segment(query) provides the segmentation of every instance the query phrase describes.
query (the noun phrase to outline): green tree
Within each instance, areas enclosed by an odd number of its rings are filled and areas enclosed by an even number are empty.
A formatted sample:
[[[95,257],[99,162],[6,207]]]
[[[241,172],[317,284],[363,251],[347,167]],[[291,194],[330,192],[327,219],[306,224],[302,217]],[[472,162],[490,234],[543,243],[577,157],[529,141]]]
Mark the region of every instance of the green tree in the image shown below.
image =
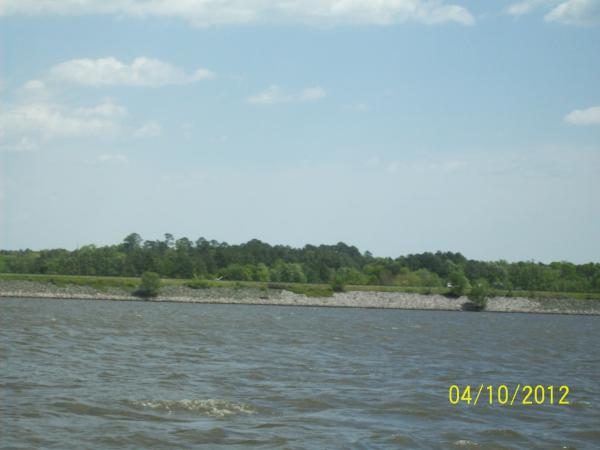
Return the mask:
[[[334,292],[345,292],[346,288],[345,287],[345,281],[343,277],[338,274],[334,278],[334,279],[331,284],[331,287]]]
[[[123,248],[127,254],[128,253],[141,247],[142,239],[140,235],[136,233],[132,233],[126,237],[123,242]]]
[[[474,282],[472,287],[468,295],[469,299],[475,307],[474,309],[478,310],[482,310],[486,308],[488,298],[490,294],[489,283],[484,279],[479,279]]]
[[[296,263],[285,263],[279,259],[275,264],[270,271],[270,281],[289,282],[306,283],[307,279],[305,274],[301,265]]]
[[[470,288],[470,284],[467,278],[462,270],[455,269],[449,274],[450,293],[452,296],[459,297],[465,294]]]
[[[354,285],[358,285],[367,284],[368,280],[366,276],[362,274],[359,270],[351,267],[342,267],[336,271],[335,279],[340,279],[345,284]]]
[[[253,279],[256,281],[268,282],[269,281],[269,277],[270,275],[268,267],[264,264],[263,263],[259,263],[254,269]]]
[[[229,265],[228,267],[220,271],[221,276],[228,280],[247,281],[252,280],[252,268],[238,263],[234,263]]]
[[[135,295],[145,298],[156,297],[159,292],[161,284],[161,279],[158,273],[152,272],[144,272],[141,276],[141,281]]]

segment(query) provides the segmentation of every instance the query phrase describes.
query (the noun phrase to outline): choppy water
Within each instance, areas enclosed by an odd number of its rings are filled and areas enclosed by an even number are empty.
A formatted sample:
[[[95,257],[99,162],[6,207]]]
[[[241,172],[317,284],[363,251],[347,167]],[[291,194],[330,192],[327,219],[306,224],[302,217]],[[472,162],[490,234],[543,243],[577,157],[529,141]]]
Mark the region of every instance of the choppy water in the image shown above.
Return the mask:
[[[0,449],[86,449],[274,448],[303,449],[372,448],[585,449],[600,448],[600,321],[598,317],[277,307],[0,299]],[[448,401],[448,386],[455,383],[571,385],[571,406],[451,406]]]

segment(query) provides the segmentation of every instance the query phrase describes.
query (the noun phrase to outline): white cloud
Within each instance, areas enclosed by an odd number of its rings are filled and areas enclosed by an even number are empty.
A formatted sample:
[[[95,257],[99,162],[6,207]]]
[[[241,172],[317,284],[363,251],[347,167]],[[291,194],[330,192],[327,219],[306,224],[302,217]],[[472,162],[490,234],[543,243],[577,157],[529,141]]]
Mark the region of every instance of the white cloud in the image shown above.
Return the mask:
[[[594,106],[586,109],[581,109],[575,110],[571,112],[565,116],[565,122],[576,125],[600,125],[600,106]]]
[[[353,112],[365,112],[369,110],[369,106],[367,104],[363,103],[358,103],[354,104],[351,104],[344,107],[345,110]]]
[[[127,157],[125,155],[121,154],[100,154],[95,162],[100,163],[112,163],[125,164],[129,162]]]
[[[145,123],[140,127],[134,131],[133,136],[139,138],[146,138],[157,137],[162,135],[162,126],[156,121],[150,121]]]
[[[541,6],[546,5],[552,2],[552,0],[526,0],[518,3],[511,4],[507,10],[508,14],[518,16],[526,14],[531,12]]]
[[[43,90],[46,88],[46,84],[42,80],[34,79],[35,80],[30,80],[23,84],[21,88],[22,91],[38,91]]]
[[[284,92],[277,84],[272,84],[263,91],[248,98],[248,102],[255,104],[270,105],[287,102],[306,102],[319,100],[325,97],[327,94],[326,90],[318,86],[306,88],[297,93],[290,93]]]
[[[319,87],[310,87],[312,88],[307,88],[302,91],[299,96],[296,97],[296,100],[301,101],[311,101],[318,100],[324,98],[327,94],[323,88]]]
[[[53,91],[47,84],[44,80],[38,79],[34,79],[26,82],[15,90],[15,92],[21,100],[34,101],[49,101],[53,95]]]
[[[89,107],[78,108],[75,110],[78,116],[90,118],[96,117],[113,118],[121,118],[128,115],[128,109],[117,103],[112,99],[105,99],[97,105]]]
[[[8,151],[36,150],[41,143],[54,139],[69,138],[77,138],[91,136],[114,136],[120,134],[123,128],[119,120],[127,114],[126,109],[110,100],[104,100],[96,106],[85,108],[75,108],[53,103],[38,102],[22,103],[10,107],[0,113],[0,133],[3,143],[0,149]]]
[[[283,95],[279,86],[275,85],[271,85],[266,89],[259,93],[249,97],[248,100],[250,103],[259,104],[274,104],[282,101]]]
[[[561,3],[554,8],[545,16],[545,20],[549,21],[558,22],[564,24],[585,26],[596,25],[600,25],[600,0],[568,0]]]
[[[50,69],[49,76],[52,80],[91,86],[110,86],[115,85],[138,86],[159,86],[173,84],[184,84],[215,77],[211,71],[201,68],[190,74],[186,73],[183,69],[157,59],[142,57],[135,58],[130,64],[124,63],[113,57],[94,59],[74,59],[58,64]]]
[[[539,8],[544,8],[548,11],[543,18],[549,22],[555,22],[568,25],[577,25],[581,26],[600,25],[600,0],[526,0],[510,5],[507,12],[512,15],[518,16],[530,13]]]
[[[2,138],[2,142],[0,144],[0,152],[23,152],[34,151],[39,148],[39,144],[31,138],[24,136],[9,141],[4,139],[3,133],[0,133],[0,138]]]
[[[333,25],[337,24],[386,25],[410,21],[427,24],[438,24],[448,22],[454,22],[467,25],[474,22],[474,18],[466,8],[455,4],[447,4],[442,0],[239,0],[63,0],[3,0],[0,6],[0,15],[21,14],[31,14],[82,15],[97,14],[142,17],[176,17],[188,20],[197,26],[268,23],[272,24],[293,23],[316,25]]]

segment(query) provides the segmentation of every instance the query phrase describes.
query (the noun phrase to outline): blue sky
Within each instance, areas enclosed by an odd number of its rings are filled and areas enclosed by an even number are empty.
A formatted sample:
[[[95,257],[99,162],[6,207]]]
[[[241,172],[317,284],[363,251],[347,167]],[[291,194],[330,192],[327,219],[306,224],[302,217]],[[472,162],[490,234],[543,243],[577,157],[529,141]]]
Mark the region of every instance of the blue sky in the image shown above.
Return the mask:
[[[134,231],[151,240],[167,232],[196,239],[200,236],[235,243],[255,239],[297,246],[344,241],[383,256],[449,249],[477,259],[598,261],[600,253],[600,0],[540,0],[499,2],[395,0],[220,1],[212,0],[4,0],[0,5],[0,249],[45,248],[114,243]]]

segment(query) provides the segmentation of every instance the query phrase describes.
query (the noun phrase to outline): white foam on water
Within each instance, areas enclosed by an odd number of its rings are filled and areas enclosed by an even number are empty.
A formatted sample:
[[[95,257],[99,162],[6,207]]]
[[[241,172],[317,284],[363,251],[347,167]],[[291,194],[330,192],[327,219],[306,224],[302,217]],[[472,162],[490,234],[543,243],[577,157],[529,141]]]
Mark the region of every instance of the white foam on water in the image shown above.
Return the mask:
[[[468,440],[462,440],[462,439],[454,442],[453,445],[458,447],[462,447],[475,448],[481,446],[476,442]]]
[[[136,400],[127,402],[132,406],[138,408],[151,409],[159,411],[164,411],[170,414],[180,411],[186,411],[198,413],[212,417],[224,417],[237,414],[252,414],[255,412],[251,406],[241,403],[236,403],[220,399],[211,399],[199,400],[183,399],[181,400]]]

